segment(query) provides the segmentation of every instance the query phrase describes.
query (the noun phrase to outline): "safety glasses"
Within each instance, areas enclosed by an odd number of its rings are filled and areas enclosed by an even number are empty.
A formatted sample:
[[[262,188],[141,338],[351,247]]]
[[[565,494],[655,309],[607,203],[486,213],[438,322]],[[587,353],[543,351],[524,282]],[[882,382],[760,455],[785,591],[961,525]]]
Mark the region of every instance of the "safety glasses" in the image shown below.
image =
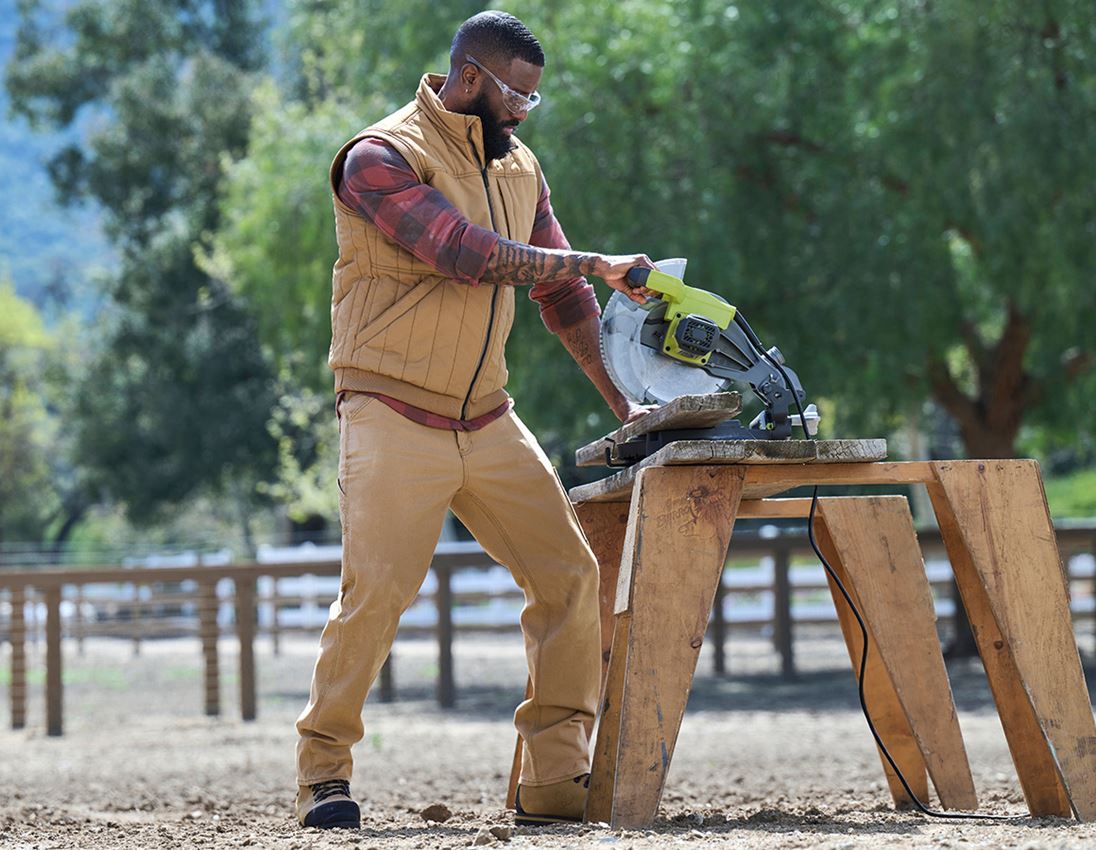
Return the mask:
[[[484,72],[496,83],[502,94],[503,103],[510,112],[516,114],[533,110],[541,101],[541,96],[537,91],[529,95],[525,95],[509,87],[493,73],[472,56],[466,54],[466,60]]]

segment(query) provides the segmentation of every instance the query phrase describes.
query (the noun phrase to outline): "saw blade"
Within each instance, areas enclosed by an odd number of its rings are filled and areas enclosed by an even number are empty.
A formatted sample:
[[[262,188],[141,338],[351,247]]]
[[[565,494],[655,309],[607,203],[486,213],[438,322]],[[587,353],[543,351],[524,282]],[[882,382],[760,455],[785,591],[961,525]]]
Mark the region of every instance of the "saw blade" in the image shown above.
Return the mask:
[[[710,375],[702,369],[669,357],[643,344],[641,338],[643,325],[653,309],[660,307],[660,302],[653,300],[644,305],[637,304],[620,292],[614,292],[607,304],[601,320],[600,341],[602,357],[611,380],[624,396],[639,404],[664,404],[682,395],[707,394],[722,391],[730,382]]]

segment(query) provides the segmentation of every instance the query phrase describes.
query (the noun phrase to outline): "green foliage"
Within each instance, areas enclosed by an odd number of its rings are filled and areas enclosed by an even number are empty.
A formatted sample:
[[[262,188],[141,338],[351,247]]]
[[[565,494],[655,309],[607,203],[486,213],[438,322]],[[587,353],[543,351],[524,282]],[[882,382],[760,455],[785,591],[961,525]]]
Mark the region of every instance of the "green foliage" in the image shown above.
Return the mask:
[[[228,166],[223,201],[224,218],[212,252],[203,265],[214,276],[226,281],[248,302],[258,318],[259,334],[276,365],[288,369],[309,389],[331,386],[325,360],[330,339],[330,281],[334,242],[330,192],[326,176],[332,155],[331,141],[355,132],[342,110],[324,102],[311,111],[297,102],[287,102],[270,81],[257,89],[253,102],[254,116],[247,155]]]
[[[50,452],[57,425],[44,405],[44,376],[54,343],[44,328],[41,318],[32,305],[16,295],[10,280],[0,278],[0,543],[40,539],[56,506],[56,495],[51,483]]]
[[[246,145],[258,36],[251,3],[127,0],[111,3],[82,0],[69,6],[60,22],[38,3],[25,1],[13,60],[6,75],[14,110],[41,126],[64,127],[89,114],[95,127],[86,142],[65,147],[51,162],[51,174],[65,199],[93,198],[106,210],[108,231],[120,250],[120,269],[109,290],[113,305],[100,326],[104,334],[76,390],[75,444],[95,489],[126,503],[134,520],[149,521],[202,489],[226,491],[249,486],[275,466],[275,445],[265,427],[274,400],[272,373],[261,351],[246,306],[219,281],[196,265],[219,222],[218,198],[226,155],[240,154]]]
[[[1086,469],[1064,477],[1048,478],[1045,482],[1046,495],[1051,514],[1055,519],[1066,518],[1096,518],[1096,469]]]
[[[970,453],[1012,452],[1021,423],[1073,433],[1076,407],[1096,386],[1090,367],[1094,339],[1088,331],[1096,295],[1086,276],[1096,260],[1091,190],[1096,78],[1083,59],[1096,40],[1096,9],[1086,1],[1062,0],[1037,7],[1015,0],[985,8],[952,2],[726,4],[720,0],[625,0],[608,6],[588,0],[562,4],[525,0],[510,7],[540,36],[547,54],[543,104],[520,131],[546,166],[557,213],[577,248],[690,257],[689,282],[722,294],[740,307],[766,342],[779,344],[813,396],[835,399],[823,423],[827,433],[885,433],[928,398],[957,418]],[[423,69],[444,70],[449,35],[472,8],[423,10],[376,3],[292,4],[289,33],[297,73],[291,88],[321,131],[293,133],[302,154],[254,148],[236,174],[262,173],[270,162],[312,163],[320,182],[328,157],[351,131],[409,98]],[[518,314],[509,353],[513,390],[522,414],[557,448],[605,429],[611,423],[604,406],[527,304]],[[310,331],[295,317],[287,323],[313,359],[327,330],[320,306],[327,282],[247,222],[246,196],[238,189],[227,203],[235,226],[219,245],[253,298],[263,276],[277,282],[262,309],[276,326],[293,308],[276,301],[290,279],[309,283],[290,289]],[[307,246],[328,217],[327,205],[302,211],[292,190],[275,221],[304,211]],[[258,111],[268,127],[287,106],[269,99]],[[346,133],[335,133],[330,116],[347,115]]]
[[[339,430],[329,393],[318,393],[305,387],[294,390],[286,388],[280,396],[269,426],[278,446],[278,465],[276,481],[261,486],[261,490],[282,506],[291,520],[302,524],[311,517],[335,517],[338,513],[337,480],[339,451]]]

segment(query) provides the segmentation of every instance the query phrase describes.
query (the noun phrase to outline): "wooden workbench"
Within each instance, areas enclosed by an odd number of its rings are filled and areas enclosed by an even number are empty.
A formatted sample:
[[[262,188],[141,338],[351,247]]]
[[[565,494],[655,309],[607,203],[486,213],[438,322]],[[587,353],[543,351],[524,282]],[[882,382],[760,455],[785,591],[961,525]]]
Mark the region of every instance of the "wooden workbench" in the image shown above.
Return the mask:
[[[789,489],[811,484],[927,485],[1031,814],[1096,817],[1096,729],[1071,625],[1066,586],[1036,462],[1024,460],[923,462],[879,462],[881,441],[820,441],[782,448],[730,443],[672,443],[646,462],[570,492],[602,570],[603,642],[611,646],[595,747],[587,819],[632,828],[649,825],[655,817],[736,518],[805,516],[811,500],[771,498]],[[895,496],[820,498],[816,526],[818,543],[865,618],[870,649],[866,674],[867,703],[880,734],[919,799],[929,801],[929,777],[943,808],[970,810],[978,803],[937,638],[932,600],[906,499]],[[845,600],[831,580],[831,587],[855,672],[861,657],[862,635]],[[883,765],[896,805],[909,801],[888,763]]]

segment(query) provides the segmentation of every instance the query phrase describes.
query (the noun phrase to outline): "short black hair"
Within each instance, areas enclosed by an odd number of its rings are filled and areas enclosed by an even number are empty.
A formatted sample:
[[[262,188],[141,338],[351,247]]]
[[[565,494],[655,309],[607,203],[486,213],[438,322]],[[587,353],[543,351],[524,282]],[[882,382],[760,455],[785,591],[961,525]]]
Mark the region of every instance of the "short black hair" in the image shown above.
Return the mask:
[[[451,67],[458,68],[465,64],[467,54],[483,62],[497,66],[508,65],[510,61],[516,58],[540,67],[545,65],[545,55],[537,38],[519,19],[508,13],[495,10],[487,10],[467,19],[458,29],[452,41],[450,57]]]

